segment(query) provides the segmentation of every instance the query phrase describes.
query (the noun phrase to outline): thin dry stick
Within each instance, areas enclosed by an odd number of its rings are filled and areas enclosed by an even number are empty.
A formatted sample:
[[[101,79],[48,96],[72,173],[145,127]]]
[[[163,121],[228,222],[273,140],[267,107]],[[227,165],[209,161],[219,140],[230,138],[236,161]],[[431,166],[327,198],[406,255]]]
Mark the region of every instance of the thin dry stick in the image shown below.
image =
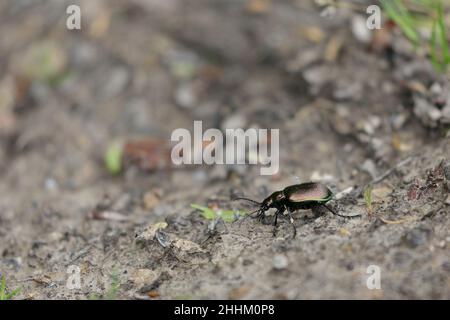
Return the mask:
[[[382,181],[388,177],[388,176],[401,167],[412,161],[413,157],[414,156],[411,156],[403,160],[393,167],[388,170],[380,176],[372,180],[369,184],[376,184]]]
[[[419,220],[420,219],[414,218],[406,218],[395,220],[388,220],[381,217],[378,218],[384,223],[387,224],[399,224],[407,222]]]

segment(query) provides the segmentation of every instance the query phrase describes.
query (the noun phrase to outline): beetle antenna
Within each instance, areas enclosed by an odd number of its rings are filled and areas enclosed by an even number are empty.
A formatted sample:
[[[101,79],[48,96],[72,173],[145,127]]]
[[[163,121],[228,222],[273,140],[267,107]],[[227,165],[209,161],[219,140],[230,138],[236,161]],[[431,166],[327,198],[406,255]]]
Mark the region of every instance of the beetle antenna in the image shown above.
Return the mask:
[[[333,214],[340,217],[346,218],[350,218],[362,216],[360,214],[351,216],[347,216],[341,215],[337,213],[328,206],[324,204],[320,204],[327,209]]]
[[[241,219],[240,220],[239,226],[241,226],[243,221],[251,217],[253,218],[255,217],[250,216],[255,213],[257,212],[261,212],[259,211],[261,210],[259,207],[258,209],[247,214]],[[257,217],[260,214],[258,213]]]
[[[238,197],[233,199],[232,200],[232,201],[243,200],[245,200],[253,203],[259,205],[261,205],[261,203],[251,199],[243,197]]]

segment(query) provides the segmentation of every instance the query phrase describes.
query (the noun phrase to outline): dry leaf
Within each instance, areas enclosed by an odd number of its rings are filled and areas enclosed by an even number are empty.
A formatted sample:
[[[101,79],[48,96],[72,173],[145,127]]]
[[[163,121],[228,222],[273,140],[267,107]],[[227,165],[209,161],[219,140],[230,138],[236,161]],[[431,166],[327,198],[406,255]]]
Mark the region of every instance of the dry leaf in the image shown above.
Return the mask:
[[[139,240],[150,241],[155,239],[157,231],[163,229],[167,227],[169,225],[165,222],[158,222],[158,223],[148,226],[146,230],[137,236],[137,240]]]
[[[302,33],[308,40],[315,43],[319,43],[320,42],[324,39],[325,35],[324,31],[318,27],[313,26],[309,26],[304,29]]]
[[[325,49],[324,55],[324,59],[329,62],[335,62],[337,59],[341,50],[343,45],[343,41],[342,37],[338,36],[333,36],[329,41]]]

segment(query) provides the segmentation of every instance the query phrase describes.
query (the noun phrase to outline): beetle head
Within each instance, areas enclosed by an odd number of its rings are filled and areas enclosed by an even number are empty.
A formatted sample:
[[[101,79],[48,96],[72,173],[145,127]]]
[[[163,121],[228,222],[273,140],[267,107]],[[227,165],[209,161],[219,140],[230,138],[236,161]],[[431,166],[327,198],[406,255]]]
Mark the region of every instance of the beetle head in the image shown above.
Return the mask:
[[[261,208],[265,211],[269,209],[270,208],[278,207],[280,201],[282,201],[285,197],[283,192],[281,191],[277,191],[273,193],[262,202]]]

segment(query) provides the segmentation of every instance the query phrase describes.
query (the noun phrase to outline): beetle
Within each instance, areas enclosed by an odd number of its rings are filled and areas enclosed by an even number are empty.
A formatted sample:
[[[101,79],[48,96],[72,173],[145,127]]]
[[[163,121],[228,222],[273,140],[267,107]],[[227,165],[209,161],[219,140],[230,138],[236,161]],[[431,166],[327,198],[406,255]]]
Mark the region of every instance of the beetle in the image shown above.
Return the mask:
[[[257,205],[259,208],[248,215],[258,212],[256,218],[262,221],[265,216],[265,212],[272,208],[276,208],[275,217],[273,223],[274,228],[273,231],[275,237],[278,216],[286,211],[289,217],[289,220],[294,230],[294,239],[296,235],[296,229],[292,215],[294,211],[301,209],[311,209],[313,210],[319,207],[324,207],[334,215],[346,218],[353,218],[361,215],[346,216],[338,214],[325,203],[329,202],[333,197],[333,194],[329,188],[322,183],[312,182],[298,184],[289,186],[280,191],[275,191],[261,202],[256,201],[248,198],[242,197],[234,198],[233,201],[238,200],[245,200]]]

